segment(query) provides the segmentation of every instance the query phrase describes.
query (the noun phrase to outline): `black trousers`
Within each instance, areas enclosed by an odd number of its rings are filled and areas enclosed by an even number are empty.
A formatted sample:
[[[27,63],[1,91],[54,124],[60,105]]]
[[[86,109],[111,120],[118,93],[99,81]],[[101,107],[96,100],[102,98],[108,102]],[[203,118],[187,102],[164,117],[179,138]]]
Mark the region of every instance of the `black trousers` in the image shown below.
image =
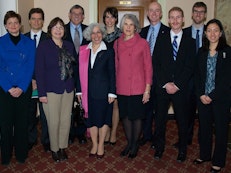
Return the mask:
[[[212,103],[208,105],[204,105],[199,100],[198,104],[199,122],[199,128],[200,132],[199,136],[200,152],[200,159],[204,160],[208,160],[212,158],[212,164],[216,166],[223,167],[225,166],[227,148],[228,134],[228,128],[230,111],[230,107],[231,101],[221,102],[223,101],[212,101]],[[213,128],[214,126],[215,138],[215,144],[213,152],[212,153],[213,135]]]
[[[13,148],[14,146],[15,152],[16,160],[23,162],[27,158],[28,152],[28,120],[29,108],[31,93],[31,87],[29,87],[29,89],[24,93],[22,93],[20,97],[16,98],[12,97],[8,92],[6,93],[1,87],[0,90],[0,101],[1,109],[0,113],[1,131],[1,155],[2,163],[9,163],[12,156]]]
[[[186,152],[187,148],[187,138],[188,120],[188,116],[186,113],[186,103],[187,96],[186,98],[186,93],[182,91],[178,91],[177,93],[173,94],[167,94],[165,90],[166,89],[161,89],[161,92],[157,93],[157,100],[156,115],[155,124],[156,142],[157,150],[163,152],[165,148],[165,143],[166,125],[168,117],[168,111],[170,102],[172,102],[175,116],[178,128],[179,146],[179,152]]]

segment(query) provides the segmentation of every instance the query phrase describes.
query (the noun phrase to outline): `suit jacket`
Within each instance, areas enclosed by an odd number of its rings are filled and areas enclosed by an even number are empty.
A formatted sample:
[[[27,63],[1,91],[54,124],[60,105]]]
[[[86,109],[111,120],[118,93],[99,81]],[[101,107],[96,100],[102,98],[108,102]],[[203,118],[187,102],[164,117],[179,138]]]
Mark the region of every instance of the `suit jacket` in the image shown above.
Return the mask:
[[[157,91],[162,90],[163,86],[167,83],[170,82],[174,82],[175,84],[181,91],[186,89],[188,85],[188,83],[192,75],[194,70],[195,54],[195,41],[190,37],[186,36],[184,31],[180,42],[180,46],[178,50],[176,61],[174,61],[173,56],[173,51],[170,33],[169,31],[167,34],[163,35],[163,36],[156,48],[158,48],[158,52],[156,60],[154,62],[154,68],[156,73],[157,81]]]
[[[42,31],[41,35],[38,46],[41,42],[42,41],[43,41],[47,39],[47,33],[46,33],[43,31]],[[30,38],[31,38],[31,32],[28,32],[24,34],[26,36]],[[33,73],[32,79],[35,79],[35,73]]]
[[[39,44],[42,40],[43,41],[47,39],[47,33],[46,33],[43,31],[42,30],[41,36],[39,42]],[[29,37],[30,39],[31,37],[31,32],[27,32],[26,34],[25,32],[25,36]]]
[[[223,49],[219,51],[218,50],[218,54],[216,66],[215,85],[215,89],[208,95],[212,100],[216,100],[223,101],[225,100],[230,102],[231,98],[231,48],[228,46]],[[200,96],[205,94],[205,88],[207,69],[207,65],[208,51],[205,51],[201,48],[198,53],[196,60],[195,77],[196,89],[196,93],[199,99]]]
[[[65,30],[66,28],[65,33],[66,31],[66,36],[65,40],[72,42],[74,45],[74,43],[71,36],[70,27],[70,21],[69,23],[65,25]],[[81,45],[85,45],[89,43],[89,41],[87,41],[83,36],[83,39]],[[84,31],[88,26],[83,24],[81,24],[82,31]]]
[[[86,76],[88,79],[88,94],[92,97],[96,99],[107,99],[109,93],[115,94],[115,61],[114,57],[115,55],[114,50],[113,48],[109,48],[106,50],[102,50],[97,54],[92,70],[91,67],[90,67],[90,49],[86,49],[85,45],[83,50],[82,48],[80,54],[80,61],[79,59],[80,67],[79,65],[80,71],[80,82],[81,86],[77,87],[78,92],[80,92],[82,87],[82,81],[81,75],[83,75],[86,73],[86,69],[88,71],[88,75]],[[88,57],[83,55],[86,51],[89,51],[89,53],[87,54],[85,53],[85,55],[87,55],[89,55]],[[81,71],[82,68],[85,68],[85,70]],[[85,61],[85,65],[83,64]],[[86,68],[87,65],[87,69]]]
[[[159,28],[158,36],[157,36],[155,44],[152,55],[152,63],[154,66],[154,62],[156,58],[158,55],[158,48],[157,48],[159,43],[162,38],[162,36],[170,31],[170,28],[161,23],[160,30]],[[150,27],[150,25],[147,26],[143,28],[142,29],[140,33],[140,36],[145,39],[147,39],[148,32]],[[156,83],[156,77],[155,68],[153,68],[153,85],[151,86],[155,87]]]

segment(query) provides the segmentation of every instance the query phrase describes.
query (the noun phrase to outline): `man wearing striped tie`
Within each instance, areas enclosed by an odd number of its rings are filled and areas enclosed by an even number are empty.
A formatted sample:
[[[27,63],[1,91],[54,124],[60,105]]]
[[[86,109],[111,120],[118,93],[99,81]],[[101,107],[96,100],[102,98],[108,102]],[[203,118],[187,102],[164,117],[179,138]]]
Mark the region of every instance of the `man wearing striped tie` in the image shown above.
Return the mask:
[[[158,160],[161,158],[165,148],[165,142],[166,124],[168,115],[168,110],[170,102],[172,102],[174,113],[176,120],[178,128],[178,133],[179,143],[177,161],[179,162],[183,162],[186,160],[187,148],[187,130],[188,118],[186,113],[186,103],[188,88],[188,83],[193,73],[195,54],[195,41],[191,37],[187,36],[183,33],[182,28],[184,20],[184,14],[182,9],[178,7],[174,7],[169,10],[168,16],[168,21],[171,28],[170,32],[164,35],[157,46],[158,46],[158,55],[154,61],[154,73],[156,73],[156,82],[157,104],[155,125],[156,139],[156,151],[153,157]]]

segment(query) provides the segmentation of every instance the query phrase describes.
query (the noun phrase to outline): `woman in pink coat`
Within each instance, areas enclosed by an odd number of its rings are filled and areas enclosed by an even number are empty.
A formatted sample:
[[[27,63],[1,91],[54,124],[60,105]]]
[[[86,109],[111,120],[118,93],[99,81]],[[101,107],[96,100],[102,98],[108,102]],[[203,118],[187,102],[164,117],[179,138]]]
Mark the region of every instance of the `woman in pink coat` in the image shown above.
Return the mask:
[[[138,146],[138,140],[141,132],[142,126],[142,119],[145,118],[144,109],[144,104],[148,102],[150,97],[150,89],[152,82],[152,74],[153,72],[151,58],[150,49],[147,41],[139,36],[140,28],[138,20],[135,15],[129,14],[125,14],[122,19],[120,27],[123,33],[119,39],[115,41],[114,46],[116,57],[115,55],[116,71],[116,87],[118,99],[119,111],[120,118],[122,119],[124,129],[127,141],[127,145],[123,151],[121,152],[121,156],[126,156],[127,154],[129,158],[133,158],[137,156]]]

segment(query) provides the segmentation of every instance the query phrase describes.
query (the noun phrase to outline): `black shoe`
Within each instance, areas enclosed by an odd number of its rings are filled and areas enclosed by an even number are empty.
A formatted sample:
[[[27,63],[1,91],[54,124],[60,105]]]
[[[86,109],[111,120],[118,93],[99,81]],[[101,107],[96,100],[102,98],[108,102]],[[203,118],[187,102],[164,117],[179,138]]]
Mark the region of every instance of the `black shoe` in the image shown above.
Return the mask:
[[[153,145],[152,143],[151,148],[155,150],[156,149],[156,145],[154,143]]]
[[[217,169],[215,169],[212,167],[211,166],[210,173],[217,173],[221,172],[221,168]]]
[[[25,159],[17,159],[17,162],[20,164],[24,164],[25,163]]]
[[[116,140],[115,142],[109,142],[110,145],[113,146],[116,144]]]
[[[11,161],[3,161],[0,163],[4,166],[9,166],[10,162]]]
[[[84,144],[87,143],[87,140],[85,136],[83,135],[79,136],[78,139],[80,144]]]
[[[50,144],[43,144],[44,151],[47,152],[51,151],[50,146]]]
[[[139,149],[139,144],[136,144],[131,151],[128,156],[128,158],[131,158],[132,159],[136,157],[137,155],[137,153]]]
[[[193,162],[193,164],[197,164],[195,165],[201,164],[205,162],[211,161],[212,160],[207,160],[195,159]]]
[[[59,151],[55,152],[52,151],[52,157],[55,162],[60,162],[60,158]]]
[[[74,143],[75,138],[73,137],[69,137],[68,144],[70,144]]]
[[[68,157],[65,151],[65,149],[60,149],[59,152],[60,159],[61,161],[69,159],[68,158]]]
[[[120,153],[120,156],[124,157],[122,156],[127,156],[130,151],[130,146],[126,146],[124,150]]]
[[[163,154],[163,152],[161,151],[156,150],[155,155],[154,153],[154,157],[156,160],[160,160]]]
[[[149,139],[141,138],[139,141],[139,145],[142,146],[146,144],[148,140]]]
[[[186,159],[186,152],[179,152],[177,159],[177,161],[181,163],[185,161]]]

